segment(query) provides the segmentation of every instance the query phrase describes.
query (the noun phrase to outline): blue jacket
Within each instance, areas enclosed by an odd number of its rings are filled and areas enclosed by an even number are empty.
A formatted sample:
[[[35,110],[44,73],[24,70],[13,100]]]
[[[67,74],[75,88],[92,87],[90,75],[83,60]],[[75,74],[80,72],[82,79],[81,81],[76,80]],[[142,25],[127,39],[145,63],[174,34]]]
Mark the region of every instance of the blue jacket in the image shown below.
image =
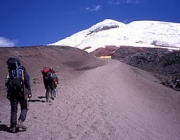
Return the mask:
[[[24,80],[25,86],[27,89],[31,91],[30,82],[30,78],[28,73],[26,71],[24,75]]]

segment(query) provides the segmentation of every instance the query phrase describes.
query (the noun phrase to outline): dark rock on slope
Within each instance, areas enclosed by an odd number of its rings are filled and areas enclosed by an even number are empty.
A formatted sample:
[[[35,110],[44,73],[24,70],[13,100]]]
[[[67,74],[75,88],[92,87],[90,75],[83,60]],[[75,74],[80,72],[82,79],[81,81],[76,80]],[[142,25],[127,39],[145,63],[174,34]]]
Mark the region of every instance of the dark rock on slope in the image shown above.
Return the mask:
[[[114,45],[110,46],[111,45],[104,47],[106,48],[101,47],[95,50],[90,53],[91,54],[97,57],[103,56],[107,56],[111,55],[114,51],[118,49],[120,47],[112,46]]]
[[[161,84],[162,84],[169,87],[174,89],[180,91],[180,51],[169,51],[168,49],[160,48],[156,48],[136,47],[131,47],[123,46],[125,47],[121,47],[112,54],[112,58],[115,59],[120,60],[120,61],[135,67],[151,72],[162,81]]]

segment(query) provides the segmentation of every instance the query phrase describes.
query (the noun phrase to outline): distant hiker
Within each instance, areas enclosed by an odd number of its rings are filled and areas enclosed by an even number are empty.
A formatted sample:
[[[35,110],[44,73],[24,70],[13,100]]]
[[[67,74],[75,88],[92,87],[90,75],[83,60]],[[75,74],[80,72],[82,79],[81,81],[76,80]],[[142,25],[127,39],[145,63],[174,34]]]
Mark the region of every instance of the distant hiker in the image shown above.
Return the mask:
[[[41,72],[43,76],[43,80],[46,91],[46,102],[50,102],[50,95],[51,97],[51,98],[53,101],[55,96],[56,98],[56,90],[57,84],[59,84],[58,78],[56,74],[55,73],[55,72],[52,67],[46,66],[41,70]]]
[[[55,72],[54,74],[53,72],[53,78],[55,87],[54,92],[54,97],[56,97],[58,87],[59,81],[58,77]]]
[[[9,99],[11,105],[11,109],[10,126],[10,131],[13,133],[18,132],[16,131],[20,128],[25,130],[28,128],[22,123],[25,121],[27,113],[27,98],[31,98],[32,94],[31,93],[30,82],[30,78],[27,72],[26,71],[25,67],[21,66],[20,61],[18,58],[14,57],[10,57],[7,61],[8,71],[8,73],[5,84],[7,89],[7,99]],[[18,120],[18,124],[17,121],[17,117],[18,103],[20,103],[21,111]]]

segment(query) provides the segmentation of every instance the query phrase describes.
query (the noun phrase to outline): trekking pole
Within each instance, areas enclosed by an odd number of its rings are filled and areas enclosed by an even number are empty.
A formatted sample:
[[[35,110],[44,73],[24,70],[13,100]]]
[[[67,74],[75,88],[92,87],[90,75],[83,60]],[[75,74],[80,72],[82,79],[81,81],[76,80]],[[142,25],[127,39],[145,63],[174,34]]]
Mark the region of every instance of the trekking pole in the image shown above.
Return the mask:
[[[31,94],[29,93],[27,97],[27,109],[29,109],[29,103],[32,96]],[[29,96],[30,94],[31,96]],[[28,90],[28,92],[29,92],[29,91]],[[27,93],[26,92],[26,94],[27,94]]]
[[[56,92],[56,98],[58,95],[58,85],[57,83]]]
[[[57,98],[58,90],[58,85],[55,89],[55,94]]]
[[[22,77],[23,87],[24,97],[26,101],[27,99],[27,109],[29,109],[29,102],[28,98],[26,94],[26,90],[24,80],[24,70],[22,70]]]
[[[24,70],[22,70],[22,77],[23,87],[24,95],[25,99],[27,99],[25,89],[24,76]]]
[[[30,98],[27,98],[27,108],[29,111],[29,102]]]
[[[59,91],[60,87],[58,85],[57,87],[57,94],[59,94]]]

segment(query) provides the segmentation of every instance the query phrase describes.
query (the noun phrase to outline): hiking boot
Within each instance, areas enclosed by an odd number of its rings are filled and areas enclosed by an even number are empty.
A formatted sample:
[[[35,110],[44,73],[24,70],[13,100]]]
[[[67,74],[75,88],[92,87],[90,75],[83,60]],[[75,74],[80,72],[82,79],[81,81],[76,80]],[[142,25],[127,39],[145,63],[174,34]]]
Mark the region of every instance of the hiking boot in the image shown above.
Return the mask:
[[[54,100],[54,97],[52,95],[51,99]]]
[[[51,98],[55,98],[56,96],[56,89],[55,89],[51,91]]]
[[[56,90],[55,88],[53,93],[54,97],[56,97],[57,88]]]
[[[28,128],[23,124],[23,121],[19,120],[18,123],[17,127],[25,130]]]
[[[51,102],[48,98],[48,100],[45,101],[51,103]]]
[[[12,133],[16,133],[17,131],[16,132],[16,127],[12,127],[11,129],[10,127],[10,132]]]

